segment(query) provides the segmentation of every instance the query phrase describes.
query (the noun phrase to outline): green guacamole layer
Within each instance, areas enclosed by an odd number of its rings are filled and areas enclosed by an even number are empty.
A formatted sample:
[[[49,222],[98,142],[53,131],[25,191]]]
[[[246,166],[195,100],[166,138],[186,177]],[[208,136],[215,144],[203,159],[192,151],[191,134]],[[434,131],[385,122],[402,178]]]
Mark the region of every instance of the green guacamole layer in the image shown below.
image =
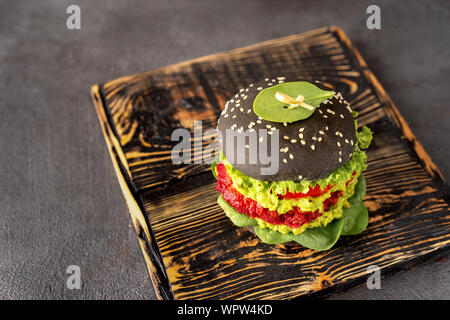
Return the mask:
[[[262,181],[247,176],[235,168],[223,157],[222,161],[226,168],[228,174],[231,178],[235,189],[245,196],[256,201],[262,206],[272,211],[276,211],[281,215],[291,210],[295,207],[299,207],[303,211],[324,211],[323,205],[323,201],[330,197],[331,192],[338,191],[342,191],[344,199],[349,198],[354,194],[354,185],[358,177],[366,168],[366,163],[367,157],[365,152],[359,148],[367,148],[372,138],[372,132],[365,125],[360,132],[356,131],[357,142],[354,151],[350,160],[341,167],[332,173],[326,178],[318,180],[304,180],[299,182],[291,180],[285,181]],[[328,185],[334,186],[323,195],[316,197],[304,197],[297,199],[279,199],[278,194],[284,195],[287,191],[294,192],[308,193],[309,187],[314,188],[318,184],[323,191]],[[353,180],[346,187],[346,183],[353,178]],[[337,217],[340,214],[336,213]]]

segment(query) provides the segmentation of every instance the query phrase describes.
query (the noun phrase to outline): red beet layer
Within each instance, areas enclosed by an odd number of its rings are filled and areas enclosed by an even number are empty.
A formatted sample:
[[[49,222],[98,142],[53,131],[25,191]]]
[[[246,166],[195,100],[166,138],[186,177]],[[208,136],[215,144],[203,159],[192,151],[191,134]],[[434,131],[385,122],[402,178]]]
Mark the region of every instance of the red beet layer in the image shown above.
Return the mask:
[[[313,211],[302,211],[296,207],[284,214],[280,215],[276,212],[263,207],[254,200],[246,197],[237,191],[234,187],[230,176],[227,174],[225,166],[221,162],[216,166],[218,182],[217,189],[222,195],[225,201],[239,213],[248,215],[252,218],[258,217],[264,221],[275,225],[284,224],[292,228],[297,228],[304,224],[314,220],[322,215],[319,210]],[[292,193],[288,192],[285,196],[279,195],[284,199],[292,199],[310,196],[315,197],[322,195],[332,188],[331,184],[324,189],[326,190],[321,190],[320,186],[316,185],[315,187],[310,189],[307,193]],[[325,212],[332,206],[335,205],[342,194],[340,190],[331,193],[330,197],[323,201]]]

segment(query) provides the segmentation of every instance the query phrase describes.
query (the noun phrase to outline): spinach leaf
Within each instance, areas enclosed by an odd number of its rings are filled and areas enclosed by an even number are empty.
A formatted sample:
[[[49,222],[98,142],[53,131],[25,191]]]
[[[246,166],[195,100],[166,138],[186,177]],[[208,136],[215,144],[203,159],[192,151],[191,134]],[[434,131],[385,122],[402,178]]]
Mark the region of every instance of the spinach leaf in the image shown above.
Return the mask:
[[[342,218],[344,222],[344,226],[342,230],[342,235],[355,235],[360,233],[365,230],[368,224],[369,217],[367,208],[365,206],[362,202],[358,202],[354,204],[353,203],[352,207],[343,209],[343,216]]]
[[[358,179],[357,183],[355,186],[355,192],[353,196],[349,199],[349,202],[352,204],[359,202],[361,202],[364,197],[365,197],[366,193],[366,182],[365,177],[361,174]]]
[[[241,227],[245,227],[250,226],[257,225],[257,221],[249,216],[238,212],[232,207],[223,199],[222,195],[220,195],[218,199],[218,203],[224,211],[225,213],[236,226]]]
[[[308,229],[299,235],[289,234],[290,238],[303,246],[319,251],[328,250],[336,243],[340,236],[344,223],[343,219],[336,219],[324,227],[319,227]]]
[[[264,243],[271,244],[278,244],[292,241],[292,240],[288,234],[284,234],[280,232],[267,228],[263,228],[255,225],[254,230],[256,234]]]
[[[348,200],[352,206],[349,208],[343,208],[343,214],[344,226],[342,231],[342,235],[354,235],[360,233],[366,229],[369,220],[368,211],[362,201],[366,193],[366,182],[364,176],[361,174],[355,187],[355,192],[353,196]]]
[[[283,122],[289,123],[305,119],[311,116],[319,105],[323,101],[334,96],[334,92],[323,90],[311,83],[304,81],[300,81],[296,82],[289,82],[283,83],[264,89],[258,94],[253,103],[253,109],[256,114],[262,118],[269,121],[282,123]],[[309,110],[301,106],[289,109],[287,104],[277,100],[275,96],[277,92],[280,92],[294,98],[298,97],[300,95],[304,95],[304,102],[315,108],[313,110]]]

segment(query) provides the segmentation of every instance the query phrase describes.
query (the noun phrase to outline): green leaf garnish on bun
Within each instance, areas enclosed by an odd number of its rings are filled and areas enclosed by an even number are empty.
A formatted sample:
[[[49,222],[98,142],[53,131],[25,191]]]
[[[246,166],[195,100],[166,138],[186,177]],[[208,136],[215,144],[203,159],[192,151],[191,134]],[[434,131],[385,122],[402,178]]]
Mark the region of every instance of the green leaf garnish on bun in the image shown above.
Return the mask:
[[[314,112],[321,102],[332,97],[335,92],[323,90],[311,83],[304,81],[288,82],[275,85],[261,91],[256,97],[253,103],[253,111],[264,120],[281,123],[289,123],[309,118]]]

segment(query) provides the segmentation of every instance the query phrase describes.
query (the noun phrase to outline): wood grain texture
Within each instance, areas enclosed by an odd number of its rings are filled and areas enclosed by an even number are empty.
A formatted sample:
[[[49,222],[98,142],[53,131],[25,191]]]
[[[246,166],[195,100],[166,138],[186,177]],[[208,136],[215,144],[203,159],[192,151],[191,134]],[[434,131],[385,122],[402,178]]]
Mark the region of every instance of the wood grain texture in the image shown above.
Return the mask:
[[[165,299],[227,299],[283,299],[328,293],[355,285],[365,280],[367,267],[374,264],[379,266],[384,274],[410,266],[432,255],[444,254],[450,246],[450,192],[441,175],[364,61],[342,30],[333,26],[283,38],[162,68],[151,72],[120,78],[92,88],[92,94],[103,130],[139,239],[158,297]],[[247,84],[262,78],[282,75],[320,80],[339,90],[359,114],[359,125],[368,125],[374,132],[374,140],[368,152],[367,191],[365,202],[370,212],[369,228],[358,236],[342,237],[333,249],[325,252],[316,252],[299,246],[262,244],[249,230],[234,227],[216,203],[215,181],[207,164],[173,165],[169,154],[175,142],[170,141],[172,130],[181,127],[193,129],[193,120],[202,120],[204,129],[216,126],[216,121],[227,99]],[[191,150],[194,157],[199,157],[209,142],[203,142],[201,148]]]

